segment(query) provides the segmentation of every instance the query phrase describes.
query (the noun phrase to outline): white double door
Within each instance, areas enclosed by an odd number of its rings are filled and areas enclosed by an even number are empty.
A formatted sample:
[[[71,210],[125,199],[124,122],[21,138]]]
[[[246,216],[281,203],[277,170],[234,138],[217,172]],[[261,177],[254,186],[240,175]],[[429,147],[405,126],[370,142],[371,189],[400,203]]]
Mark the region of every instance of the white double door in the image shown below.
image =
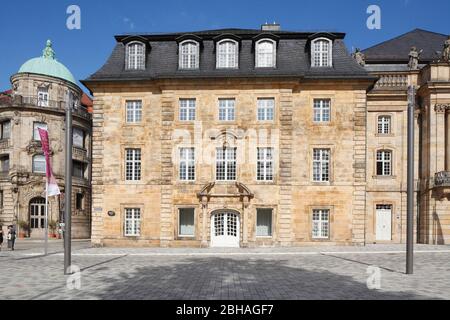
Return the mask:
[[[229,247],[236,248],[240,247],[240,219],[238,214],[233,212],[219,212],[213,215],[212,214],[211,227],[211,247],[221,247],[225,248]]]
[[[381,208],[377,208],[376,215],[376,240],[379,241],[391,241],[392,239],[392,208],[388,207]]]

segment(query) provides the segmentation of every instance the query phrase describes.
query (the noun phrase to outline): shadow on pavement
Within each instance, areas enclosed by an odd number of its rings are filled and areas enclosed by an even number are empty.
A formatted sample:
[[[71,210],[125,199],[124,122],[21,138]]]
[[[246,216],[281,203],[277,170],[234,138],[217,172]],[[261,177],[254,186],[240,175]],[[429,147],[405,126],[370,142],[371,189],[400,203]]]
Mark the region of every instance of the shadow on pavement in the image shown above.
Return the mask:
[[[190,259],[161,266],[151,266],[139,267],[128,273],[122,273],[109,277],[99,277],[100,282],[111,284],[100,292],[92,292],[93,296],[99,299],[130,300],[214,300],[218,299],[231,300],[241,299],[250,300],[334,300],[396,300],[429,299],[428,297],[406,292],[385,292],[369,290],[365,284],[355,281],[352,277],[339,275],[328,271],[314,271],[288,266],[286,261],[280,260],[275,262],[261,259],[245,260],[240,260],[221,258],[210,258],[206,259]]]

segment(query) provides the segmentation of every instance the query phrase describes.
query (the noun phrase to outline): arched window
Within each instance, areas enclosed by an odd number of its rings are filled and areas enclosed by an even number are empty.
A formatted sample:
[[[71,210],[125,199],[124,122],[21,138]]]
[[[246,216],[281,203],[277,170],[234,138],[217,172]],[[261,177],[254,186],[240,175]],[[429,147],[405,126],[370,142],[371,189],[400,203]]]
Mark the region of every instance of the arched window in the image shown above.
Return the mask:
[[[311,65],[314,67],[332,67],[332,41],[328,39],[324,38],[318,38],[312,42],[312,50],[311,54],[312,60]]]
[[[256,68],[276,68],[276,45],[275,41],[267,39],[263,39],[256,43]]]
[[[200,49],[199,51],[200,46],[197,42],[189,40],[182,42],[179,46],[179,69],[199,69],[199,57]]]
[[[238,49],[238,44],[236,41],[228,39],[220,41],[217,45],[217,68],[238,68],[238,62],[239,58]]]
[[[381,150],[377,151],[377,176],[392,176],[392,151],[388,150]]]
[[[383,115],[378,117],[378,134],[390,134],[391,132],[391,116],[385,115]]]
[[[128,44],[127,43],[126,50],[126,69],[131,70],[145,70],[145,46],[143,43],[139,42],[132,42]]]
[[[43,155],[36,155],[34,156],[33,157],[33,173],[46,173],[46,163],[45,156]]]

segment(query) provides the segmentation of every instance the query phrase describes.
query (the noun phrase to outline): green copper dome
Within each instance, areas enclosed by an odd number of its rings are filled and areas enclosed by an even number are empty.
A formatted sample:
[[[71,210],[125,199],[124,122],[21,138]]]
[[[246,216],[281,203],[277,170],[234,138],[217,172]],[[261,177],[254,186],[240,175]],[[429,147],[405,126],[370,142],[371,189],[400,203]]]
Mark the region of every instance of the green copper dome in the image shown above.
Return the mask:
[[[42,56],[38,58],[34,58],[24,63],[21,67],[18,73],[30,73],[44,75],[52,77],[60,78],[70,82],[76,85],[76,81],[74,77],[70,71],[62,64],[55,59],[55,53],[52,48],[52,44],[50,40],[48,40]]]

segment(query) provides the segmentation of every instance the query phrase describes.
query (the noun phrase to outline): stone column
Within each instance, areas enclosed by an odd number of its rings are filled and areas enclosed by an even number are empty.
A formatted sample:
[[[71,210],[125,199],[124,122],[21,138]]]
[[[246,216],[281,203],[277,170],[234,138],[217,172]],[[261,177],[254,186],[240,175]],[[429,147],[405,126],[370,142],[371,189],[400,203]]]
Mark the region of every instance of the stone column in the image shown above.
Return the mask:
[[[450,105],[447,105],[446,110],[446,128],[445,126],[446,134],[446,171],[450,171]]]
[[[446,141],[445,114],[447,107],[446,105],[441,105],[437,104],[435,107],[436,116],[435,125],[436,142],[435,149],[435,161],[436,165],[435,172],[445,171],[446,167]]]

